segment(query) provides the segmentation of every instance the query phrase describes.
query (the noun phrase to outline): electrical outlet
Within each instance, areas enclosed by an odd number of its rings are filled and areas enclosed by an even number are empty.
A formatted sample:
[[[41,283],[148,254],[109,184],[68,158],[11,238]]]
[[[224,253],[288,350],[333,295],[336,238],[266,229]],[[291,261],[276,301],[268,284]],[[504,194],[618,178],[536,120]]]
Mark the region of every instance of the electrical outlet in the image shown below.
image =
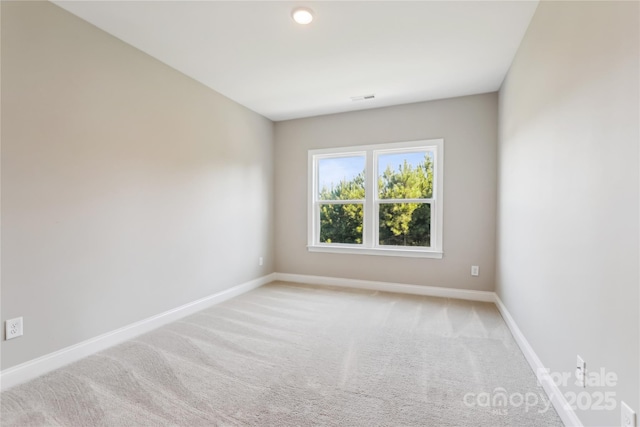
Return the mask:
[[[471,276],[479,276],[479,266],[471,266]]]
[[[577,354],[576,369],[576,385],[580,386],[581,387],[585,387],[586,369],[586,364],[582,358],[578,355]]]
[[[263,257],[259,257],[259,266],[263,266],[264,262]]]
[[[19,318],[10,319],[5,322],[5,339],[7,340],[15,338],[23,335],[23,317],[17,317]]]
[[[637,427],[636,414],[624,401],[621,401],[621,427]]]

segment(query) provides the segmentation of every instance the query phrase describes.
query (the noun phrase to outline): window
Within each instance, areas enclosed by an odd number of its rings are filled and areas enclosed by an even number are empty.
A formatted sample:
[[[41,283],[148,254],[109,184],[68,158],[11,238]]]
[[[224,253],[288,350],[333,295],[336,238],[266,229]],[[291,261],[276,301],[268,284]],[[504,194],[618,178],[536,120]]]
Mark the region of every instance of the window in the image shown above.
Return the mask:
[[[310,251],[442,258],[442,199],[443,139],[365,146],[349,147],[309,151],[308,247]]]

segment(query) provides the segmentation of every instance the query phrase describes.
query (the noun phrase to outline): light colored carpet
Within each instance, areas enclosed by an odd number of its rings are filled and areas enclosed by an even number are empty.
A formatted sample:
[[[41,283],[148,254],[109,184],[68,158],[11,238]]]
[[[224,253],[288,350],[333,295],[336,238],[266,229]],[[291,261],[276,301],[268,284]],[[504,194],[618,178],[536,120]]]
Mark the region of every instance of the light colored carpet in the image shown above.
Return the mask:
[[[543,393],[494,304],[374,292],[279,283],[270,284],[2,393],[1,400],[1,422],[3,426],[214,426],[562,426],[557,414],[542,401]],[[489,404],[501,387],[512,401],[505,406]],[[520,403],[519,395],[532,401],[535,393],[541,401],[532,408]]]

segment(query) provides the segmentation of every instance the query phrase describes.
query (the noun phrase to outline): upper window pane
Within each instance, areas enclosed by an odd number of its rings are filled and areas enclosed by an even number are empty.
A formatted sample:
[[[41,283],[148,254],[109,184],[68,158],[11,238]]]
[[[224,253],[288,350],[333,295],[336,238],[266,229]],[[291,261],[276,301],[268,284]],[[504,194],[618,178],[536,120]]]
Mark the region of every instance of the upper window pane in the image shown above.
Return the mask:
[[[318,160],[318,198],[321,200],[363,200],[365,197],[365,156],[350,156],[348,157],[340,157],[322,158]]]
[[[432,198],[433,194],[433,174],[434,170],[433,163],[433,152],[424,150],[425,151],[406,152],[387,154],[382,154],[377,157],[378,161],[378,197],[381,199],[407,199]]]

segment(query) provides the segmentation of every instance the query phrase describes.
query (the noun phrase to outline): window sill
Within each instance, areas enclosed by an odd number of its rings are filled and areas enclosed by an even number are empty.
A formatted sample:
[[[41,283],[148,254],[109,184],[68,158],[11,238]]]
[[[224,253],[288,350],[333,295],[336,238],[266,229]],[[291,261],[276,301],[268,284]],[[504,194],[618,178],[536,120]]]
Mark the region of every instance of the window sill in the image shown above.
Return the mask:
[[[342,246],[317,246],[307,246],[309,252],[319,252],[341,254],[376,255],[374,256],[386,256],[407,257],[420,258],[443,259],[443,252],[439,251],[431,250],[399,249],[375,248],[362,248]]]

